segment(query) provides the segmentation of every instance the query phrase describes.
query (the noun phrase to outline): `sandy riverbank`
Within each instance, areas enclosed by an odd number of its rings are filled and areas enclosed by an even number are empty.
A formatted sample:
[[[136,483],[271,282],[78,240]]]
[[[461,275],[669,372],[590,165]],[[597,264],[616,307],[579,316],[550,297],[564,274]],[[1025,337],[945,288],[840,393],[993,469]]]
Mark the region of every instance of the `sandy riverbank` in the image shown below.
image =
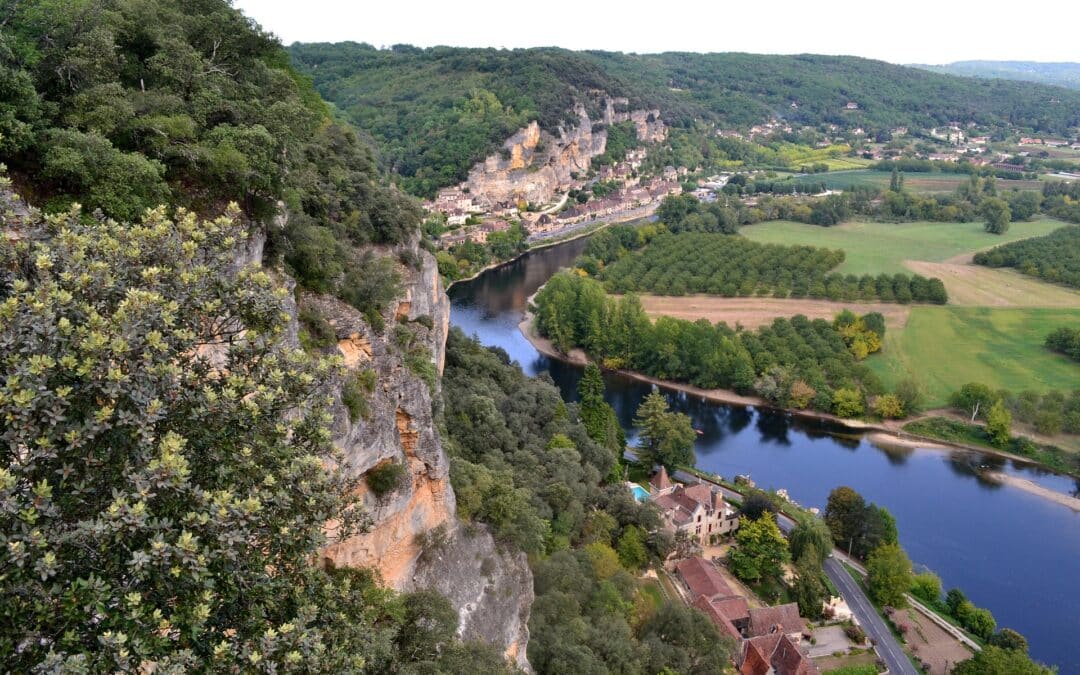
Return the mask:
[[[995,471],[982,472],[982,476],[999,483],[1017,488],[1080,512],[1080,500],[1076,497],[1044,487],[1030,480]]]

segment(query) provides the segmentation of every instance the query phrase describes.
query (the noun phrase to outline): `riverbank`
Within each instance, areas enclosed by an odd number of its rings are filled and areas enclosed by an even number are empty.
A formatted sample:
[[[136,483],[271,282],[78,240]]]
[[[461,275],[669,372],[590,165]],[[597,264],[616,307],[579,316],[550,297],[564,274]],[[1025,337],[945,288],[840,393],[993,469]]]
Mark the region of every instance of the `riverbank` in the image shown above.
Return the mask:
[[[667,389],[691,394],[712,402],[733,405],[750,406],[783,412],[802,418],[828,422],[864,435],[866,440],[876,445],[913,449],[927,449],[955,453],[977,453],[999,457],[1034,466],[1042,466],[1027,458],[1007,452],[924,437],[909,433],[885,424],[841,418],[832,414],[813,411],[782,409],[759,397],[741,395],[731,390],[715,389],[703,389],[692,385],[662,380],[634,371],[620,369],[616,371],[621,376]],[[536,350],[545,356],[578,366],[585,366],[590,361],[582,349],[577,348],[566,354],[558,350],[551,341],[537,334],[533,325],[534,315],[527,309],[519,326],[520,331]],[[988,478],[1044,498],[1080,512],[1080,499],[1042,486],[1028,480],[997,472],[983,472]],[[527,301],[531,304],[533,295]]]
[[[1069,495],[1047,488],[1027,479],[1017,477],[995,471],[982,472],[983,477],[1005,485],[1011,486],[1067,507],[1080,513],[1080,498]]]

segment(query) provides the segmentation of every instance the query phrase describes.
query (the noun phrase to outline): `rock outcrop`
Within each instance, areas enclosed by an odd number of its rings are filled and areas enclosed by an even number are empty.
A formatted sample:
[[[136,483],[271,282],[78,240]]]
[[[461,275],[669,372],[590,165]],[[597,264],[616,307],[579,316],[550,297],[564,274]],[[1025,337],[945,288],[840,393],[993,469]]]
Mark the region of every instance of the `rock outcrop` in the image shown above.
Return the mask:
[[[634,121],[639,141],[648,142],[663,140],[667,130],[658,110],[625,110],[627,99],[607,98],[603,100],[601,120],[595,120],[597,128],[583,105],[575,107],[576,123],[568,127],[560,126],[554,134],[544,130],[534,121],[505,141],[500,151],[474,166],[470,172],[466,184],[472,195],[484,198],[492,204],[527,202],[538,204],[550,202],[557,193],[567,190],[575,176],[584,175],[589,169],[592,158],[605,153],[607,137],[606,126],[625,121]]]
[[[351,374],[373,369],[376,385],[367,395],[366,414],[353,419],[340,399],[340,383],[335,389],[333,435],[335,444],[343,450],[350,470],[360,475],[391,462],[405,465],[405,477],[397,488],[379,497],[362,484],[359,497],[373,524],[366,533],[329,545],[322,554],[326,564],[376,568],[387,584],[402,591],[434,587],[449,598],[460,615],[459,632],[463,638],[484,641],[499,647],[523,667],[527,667],[528,617],[533,595],[531,574],[524,555],[499,552],[489,532],[481,527],[465,527],[456,519],[454,493],[449,480],[449,462],[441,444],[433,415],[439,391],[431,391],[423,379],[410,370],[394,335],[396,325],[407,328],[413,335],[412,351],[422,347],[442,373],[449,320],[449,301],[442,287],[434,257],[411,244],[420,263],[417,269],[403,269],[403,294],[394,308],[387,312],[387,328],[380,332],[373,330],[357,310],[334,298],[304,294],[300,303],[316,309],[332,326],[337,338],[337,348]]]

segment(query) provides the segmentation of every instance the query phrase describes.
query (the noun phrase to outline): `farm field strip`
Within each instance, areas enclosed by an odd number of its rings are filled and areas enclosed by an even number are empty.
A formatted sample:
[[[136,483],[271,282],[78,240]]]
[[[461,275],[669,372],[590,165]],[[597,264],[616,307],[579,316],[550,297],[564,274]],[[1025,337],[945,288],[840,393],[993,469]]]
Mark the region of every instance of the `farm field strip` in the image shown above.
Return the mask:
[[[1080,366],[1066,357],[1047,350],[1043,345],[1044,336],[1059,325],[1080,325],[1080,307],[1053,309],[1038,308],[934,307],[912,307],[906,326],[901,330],[887,332],[883,353],[869,357],[866,362],[890,388],[914,373],[926,393],[928,407],[944,406],[950,392],[969,382],[982,382],[996,389],[1022,390],[1073,389],[1080,383]]]
[[[845,308],[860,314],[879,312],[884,315],[887,328],[899,330],[906,324],[911,306],[886,303],[872,303],[801,299],[784,299],[739,297],[731,298],[709,295],[669,296],[644,295],[638,296],[646,312],[652,317],[665,316],[692,321],[704,318],[711,323],[725,322],[732,327],[740,323],[744,328],[753,329],[770,324],[776,318],[787,318],[801,313],[811,319],[823,318],[830,321]]]
[[[846,260],[833,271],[846,274],[908,273],[910,269],[904,262],[910,260],[942,262],[961,254],[971,254],[977,251],[1013,241],[1047,234],[1065,225],[1062,221],[1039,216],[1034,221],[1014,223],[1005,235],[994,235],[986,233],[981,222],[957,223],[915,222],[898,224],[855,221],[832,227],[823,227],[788,221],[771,221],[741,228],[740,234],[754,241],[790,245],[806,245],[845,249]]]

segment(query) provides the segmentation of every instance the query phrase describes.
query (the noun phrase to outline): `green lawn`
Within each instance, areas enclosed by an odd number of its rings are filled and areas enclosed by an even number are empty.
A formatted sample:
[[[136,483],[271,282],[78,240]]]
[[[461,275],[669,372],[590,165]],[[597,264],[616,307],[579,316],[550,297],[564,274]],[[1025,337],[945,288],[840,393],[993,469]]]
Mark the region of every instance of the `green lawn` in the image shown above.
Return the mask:
[[[810,245],[845,249],[847,260],[835,270],[842,273],[867,274],[910,272],[903,265],[903,260],[918,260],[940,262],[957,255],[1025,238],[1044,235],[1064,225],[1061,221],[1039,216],[1034,221],[1013,223],[1005,235],[994,235],[986,233],[981,222],[959,223],[918,222],[897,224],[870,222],[849,222],[835,227],[823,227],[788,221],[772,221],[744,227],[740,230],[741,234],[755,241],[766,243]]]
[[[903,329],[887,333],[883,351],[866,362],[890,388],[901,380],[914,374],[926,393],[928,406],[937,407],[945,404],[950,393],[968,382],[982,382],[992,387],[1016,391],[1023,390],[1072,389],[1080,385],[1080,365],[1046,349],[1043,344],[1046,334],[1062,325],[1080,325],[1080,309],[996,309],[976,307],[933,307],[919,306],[912,308],[907,324]]]

